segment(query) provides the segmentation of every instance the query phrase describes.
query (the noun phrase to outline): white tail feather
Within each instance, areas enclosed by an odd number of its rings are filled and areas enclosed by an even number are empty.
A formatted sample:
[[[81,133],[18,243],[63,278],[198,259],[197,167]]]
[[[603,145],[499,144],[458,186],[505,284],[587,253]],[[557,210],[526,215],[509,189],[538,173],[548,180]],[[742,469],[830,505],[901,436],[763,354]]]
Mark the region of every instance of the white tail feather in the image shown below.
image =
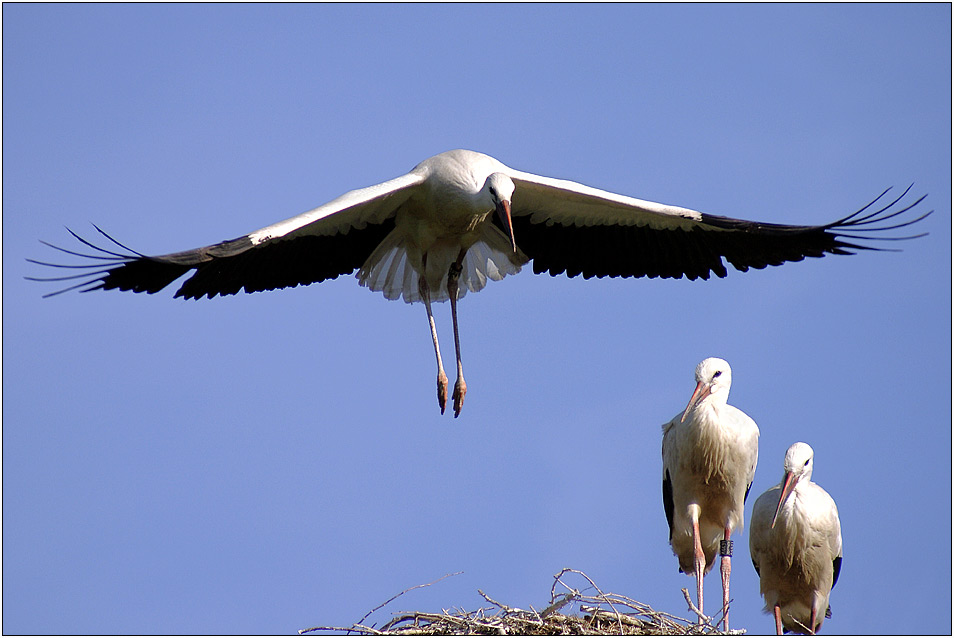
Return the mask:
[[[377,292],[382,292],[389,301],[403,298],[407,304],[423,301],[419,288],[421,258],[417,248],[409,248],[402,233],[396,229],[385,238],[363,265],[358,274],[359,284]],[[468,249],[463,262],[459,283],[458,300],[468,292],[477,292],[484,288],[488,280],[499,281],[507,275],[520,272],[522,264],[529,260],[521,251],[514,255],[509,240],[495,226],[487,225],[479,240]],[[459,245],[450,246],[437,244],[428,251],[427,270],[431,302],[448,301],[447,278],[450,266],[457,258]]]

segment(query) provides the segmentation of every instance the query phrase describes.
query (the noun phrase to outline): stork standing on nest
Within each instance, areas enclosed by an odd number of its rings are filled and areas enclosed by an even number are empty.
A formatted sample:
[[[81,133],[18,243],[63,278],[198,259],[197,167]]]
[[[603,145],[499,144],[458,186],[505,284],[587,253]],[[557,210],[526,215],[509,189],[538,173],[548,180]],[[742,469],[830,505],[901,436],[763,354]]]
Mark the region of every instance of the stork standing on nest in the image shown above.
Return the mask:
[[[310,211],[231,240],[182,252],[151,256],[132,251],[103,233],[124,252],[104,249],[74,234],[77,239],[100,253],[91,255],[53,247],[93,261],[86,264],[40,264],[79,270],[77,275],[34,279],[50,281],[80,280],[68,289],[113,289],[155,293],[194,269],[174,296],[191,299],[306,285],[358,271],[358,283],[389,298],[424,303],[438,367],[437,394],[442,414],[447,400],[448,379],[444,371],[431,302],[450,300],[457,358],[457,378],[453,392],[455,417],[460,413],[467,387],[463,377],[456,302],[468,292],[478,292],[490,281],[516,273],[531,259],[535,273],[621,277],[707,278],[728,274],[723,258],[740,271],[870,248],[854,239],[903,239],[879,234],[915,223],[931,212],[903,221],[893,221],[923,201],[900,205],[908,190],[879,208],[873,206],[887,191],[856,213],[824,225],[794,226],[738,220],[628,197],[571,182],[512,169],[487,154],[455,149],[424,160],[407,174],[373,186],[349,192]]]
[[[760,590],[765,600],[765,610],[774,613],[777,634],[786,631],[815,634],[820,628],[824,619],[831,616],[829,596],[839,576],[842,560],[842,539],[840,522],[835,502],[823,488],[811,481],[813,466],[813,450],[807,443],[797,442],[788,449],[785,456],[783,481],[760,495],[754,504],[749,541],[752,561],[760,578]]]
[[[685,410],[663,426],[663,500],[670,531],[670,544],[679,561],[680,571],[696,577],[697,608],[703,623],[703,577],[713,567],[717,551],[722,555],[721,568],[723,591],[723,626],[728,631],[728,612],[732,546],[730,536],[733,530],[743,528],[744,503],[752,483],[757,465],[759,431],[755,422],[741,410],[726,404],[732,379],[728,362],[718,358],[706,358],[695,369],[696,388]]]

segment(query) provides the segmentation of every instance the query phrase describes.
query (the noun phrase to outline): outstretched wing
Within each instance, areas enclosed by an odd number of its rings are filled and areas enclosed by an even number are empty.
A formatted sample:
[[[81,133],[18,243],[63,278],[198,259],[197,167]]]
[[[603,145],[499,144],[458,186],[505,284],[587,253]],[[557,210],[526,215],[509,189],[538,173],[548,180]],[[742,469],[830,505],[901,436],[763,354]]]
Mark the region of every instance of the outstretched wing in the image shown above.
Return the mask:
[[[821,226],[797,226],[754,222],[711,215],[684,208],[641,200],[585,186],[571,181],[549,178],[509,169],[515,185],[512,208],[514,234],[521,249],[532,259],[534,272],[589,277],[648,277],[708,279],[711,273],[723,278],[728,274],[723,258],[740,271],[830,254],[850,254],[854,251],[876,249],[852,241],[865,239],[894,240],[911,238],[886,236],[881,233],[913,225],[933,212],[911,212],[923,201],[924,195],[910,203],[903,202],[911,187],[895,198],[886,197],[890,189],[854,214]],[[910,212],[914,219],[901,217]]]
[[[45,296],[50,296],[75,289],[84,291],[116,289],[155,293],[191,270],[196,270],[181,286],[174,296],[194,299],[234,294],[242,290],[253,292],[310,284],[350,273],[359,267],[394,227],[394,215],[424,179],[420,174],[413,172],[377,185],[353,191],[310,211],[238,238],[191,250],[159,256],[147,256],[123,246],[97,227],[98,231],[118,248],[108,249],[98,246],[69,230],[75,238],[97,253],[92,255],[46,244],[65,253],[93,261],[89,263],[67,265],[28,260],[41,265],[79,270],[77,274],[60,277],[28,277],[40,281],[80,281],[73,285]]]

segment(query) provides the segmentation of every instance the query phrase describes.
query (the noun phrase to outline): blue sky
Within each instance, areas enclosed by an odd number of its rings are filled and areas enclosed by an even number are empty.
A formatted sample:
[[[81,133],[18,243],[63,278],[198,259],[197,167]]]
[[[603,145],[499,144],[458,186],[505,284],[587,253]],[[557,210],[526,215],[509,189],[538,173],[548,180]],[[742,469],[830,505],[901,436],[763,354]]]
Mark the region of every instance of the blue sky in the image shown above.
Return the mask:
[[[762,432],[754,496],[780,480],[785,449],[798,439],[815,447],[815,478],[839,503],[846,553],[827,633],[950,633],[951,578],[951,5],[140,5],[8,4],[3,7],[3,632],[7,633],[287,633],[318,624],[348,625],[400,590],[462,570],[433,587],[415,590],[369,619],[380,624],[401,609],[479,608],[478,588],[513,607],[546,606],[553,574],[567,566],[584,571],[604,589],[688,617],[680,589],[693,586],[669,551],[660,485],[660,425],[686,406],[699,360],[720,355],[734,367],[730,402],[754,417]],[[469,390],[462,417],[440,416],[434,396],[434,363],[423,306],[389,302],[345,277],[309,287],[197,302],[115,292],[40,297],[51,289],[22,277],[46,274],[23,259],[55,256],[36,240],[70,244],[64,225],[89,235],[92,221],[144,254],[177,251],[232,238],[309,209],[346,191],[401,175],[427,156],[458,147],[484,151],[519,169],[715,214],[783,223],[820,224],[855,211],[888,186],[913,187],[936,212],[919,227],[931,235],[889,252],[817,259],[710,281],[566,279],[520,273],[461,302],[462,346]],[[754,633],[771,632],[742,532],[734,560],[732,624]],[[449,305],[435,309],[447,359],[452,359]],[[706,579],[710,602],[719,598],[718,574]]]

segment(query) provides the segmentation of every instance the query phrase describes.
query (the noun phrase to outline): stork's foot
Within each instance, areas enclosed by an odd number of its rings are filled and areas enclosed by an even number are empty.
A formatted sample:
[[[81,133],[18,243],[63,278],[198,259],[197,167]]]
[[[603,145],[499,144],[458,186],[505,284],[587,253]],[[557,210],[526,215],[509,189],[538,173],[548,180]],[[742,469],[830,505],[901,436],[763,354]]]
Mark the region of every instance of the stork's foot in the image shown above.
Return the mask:
[[[460,376],[455,384],[453,395],[454,403],[454,412],[455,418],[458,417],[461,411],[464,400],[467,390],[466,384],[462,376]]]
[[[442,415],[444,414],[447,400],[447,394],[448,380],[446,374],[442,371],[440,371],[437,378],[437,394],[438,402]],[[455,390],[455,403],[456,401],[456,388]]]

